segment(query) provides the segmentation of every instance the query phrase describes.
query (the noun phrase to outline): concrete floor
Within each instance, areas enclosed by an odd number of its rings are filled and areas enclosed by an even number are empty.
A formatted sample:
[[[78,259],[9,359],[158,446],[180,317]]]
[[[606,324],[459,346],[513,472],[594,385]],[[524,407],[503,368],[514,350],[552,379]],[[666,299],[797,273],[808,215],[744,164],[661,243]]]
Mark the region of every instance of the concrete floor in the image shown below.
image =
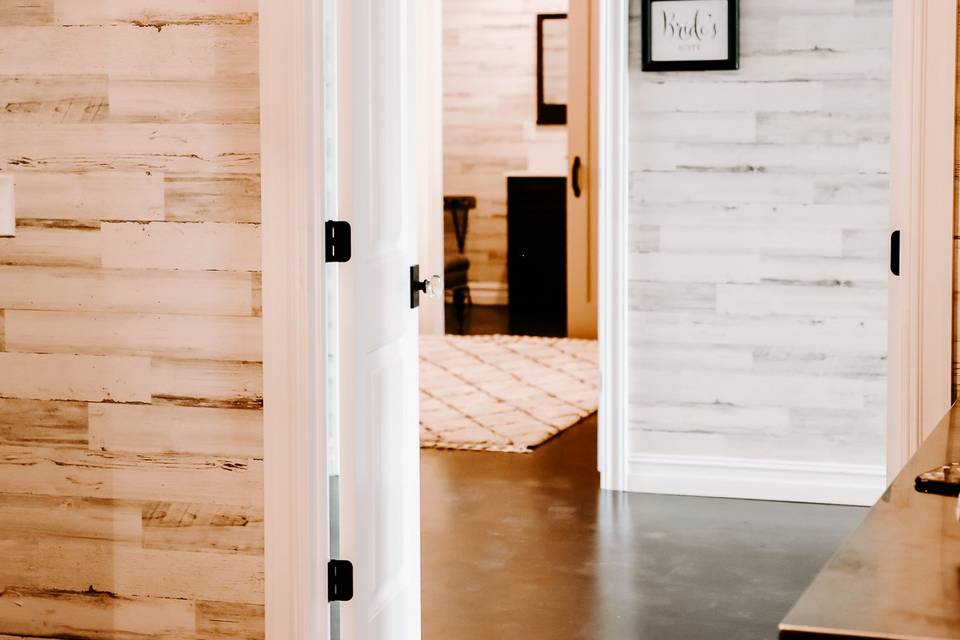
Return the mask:
[[[427,640],[552,640],[593,639],[616,640],[751,640],[776,638],[776,625],[830,555],[866,514],[862,508],[602,492],[597,488],[595,418],[589,418],[530,454],[423,450],[422,459],[423,637]]]

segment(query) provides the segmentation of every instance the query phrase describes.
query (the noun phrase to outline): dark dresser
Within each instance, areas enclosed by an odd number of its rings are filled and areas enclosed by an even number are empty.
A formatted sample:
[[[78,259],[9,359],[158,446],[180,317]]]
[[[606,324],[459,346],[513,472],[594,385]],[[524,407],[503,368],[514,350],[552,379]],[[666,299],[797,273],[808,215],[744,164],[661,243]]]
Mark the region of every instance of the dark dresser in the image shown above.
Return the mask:
[[[507,229],[508,237],[507,270],[511,333],[532,333],[537,335],[566,336],[566,293],[567,289],[566,264],[566,177],[561,175],[507,174]]]

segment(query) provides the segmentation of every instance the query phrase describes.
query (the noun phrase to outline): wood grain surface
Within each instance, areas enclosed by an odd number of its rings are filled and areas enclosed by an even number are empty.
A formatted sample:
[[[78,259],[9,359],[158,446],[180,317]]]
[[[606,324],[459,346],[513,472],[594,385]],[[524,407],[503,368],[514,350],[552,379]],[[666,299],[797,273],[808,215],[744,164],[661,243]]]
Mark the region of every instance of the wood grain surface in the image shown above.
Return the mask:
[[[0,0],[0,172],[14,176],[18,223],[16,238],[0,238],[0,558],[0,638],[174,639],[263,638],[263,531],[258,24],[256,0]]]

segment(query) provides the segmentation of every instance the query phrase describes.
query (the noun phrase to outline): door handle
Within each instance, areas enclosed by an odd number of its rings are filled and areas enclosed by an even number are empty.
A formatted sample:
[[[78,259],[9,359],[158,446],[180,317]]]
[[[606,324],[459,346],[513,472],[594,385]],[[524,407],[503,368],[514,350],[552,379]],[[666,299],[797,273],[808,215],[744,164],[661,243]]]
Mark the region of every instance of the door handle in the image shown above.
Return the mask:
[[[428,298],[434,299],[439,298],[443,291],[442,278],[438,275],[433,275],[424,280],[420,280],[419,265],[414,265],[410,267],[410,304],[411,308],[415,308],[419,307],[421,293],[425,294]]]
[[[576,198],[579,198],[582,192],[581,178],[582,168],[582,162],[580,157],[576,156],[573,162],[571,174],[571,182],[573,193]]]
[[[890,270],[893,275],[898,276],[900,275],[900,230],[895,230],[891,233],[890,244]]]

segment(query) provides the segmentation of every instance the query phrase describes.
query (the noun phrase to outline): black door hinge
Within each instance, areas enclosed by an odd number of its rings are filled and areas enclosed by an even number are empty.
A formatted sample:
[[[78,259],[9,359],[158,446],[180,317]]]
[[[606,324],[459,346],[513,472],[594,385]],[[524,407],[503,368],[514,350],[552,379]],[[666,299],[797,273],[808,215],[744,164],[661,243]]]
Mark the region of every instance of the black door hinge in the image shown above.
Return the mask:
[[[326,221],[325,226],[325,262],[348,262],[351,256],[351,232],[350,223],[343,221]]]
[[[330,560],[328,563],[328,601],[332,602],[337,601],[348,601],[352,599],[354,587],[353,582],[353,566],[350,561],[342,560]]]

